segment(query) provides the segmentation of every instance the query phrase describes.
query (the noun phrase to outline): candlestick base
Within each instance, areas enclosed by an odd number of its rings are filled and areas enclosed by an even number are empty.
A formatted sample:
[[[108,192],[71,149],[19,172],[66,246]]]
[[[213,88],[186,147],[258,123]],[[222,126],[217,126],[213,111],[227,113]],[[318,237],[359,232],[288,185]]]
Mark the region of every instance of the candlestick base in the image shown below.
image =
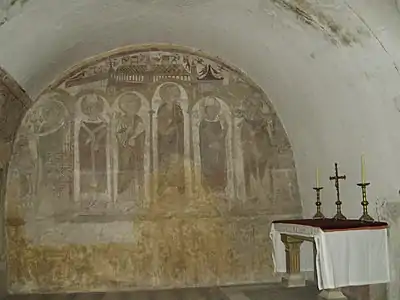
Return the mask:
[[[344,220],[348,219],[341,213],[343,212],[338,211],[340,212],[337,212],[335,216],[332,218],[335,220]]]
[[[325,219],[325,217],[322,212],[318,211],[313,217],[313,219]]]
[[[374,222],[375,220],[367,213],[365,214],[363,214],[359,219],[360,221],[369,222]]]

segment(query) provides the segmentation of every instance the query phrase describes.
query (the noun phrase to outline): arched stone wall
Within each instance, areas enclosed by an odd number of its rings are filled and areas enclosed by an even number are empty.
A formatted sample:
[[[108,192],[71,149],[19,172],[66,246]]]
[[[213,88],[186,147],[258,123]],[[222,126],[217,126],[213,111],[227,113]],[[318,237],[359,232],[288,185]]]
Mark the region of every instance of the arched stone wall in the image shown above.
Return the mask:
[[[12,151],[14,140],[22,119],[25,113],[29,108],[31,104],[31,100],[12,77],[4,70],[0,66],[0,203],[1,207],[0,224],[1,228],[0,233],[0,276],[1,280],[0,293],[3,294],[6,289],[6,282],[5,245],[5,200],[6,182],[8,169]]]
[[[301,215],[301,205],[292,150],[283,126],[266,95],[241,73],[215,59],[180,49],[161,47],[156,49],[148,47],[137,50],[121,50],[96,57],[71,70],[44,91],[26,114],[18,131],[7,179],[7,226],[9,287],[12,292],[42,292],[174,287],[263,282],[274,279],[270,242],[268,236],[269,224],[273,219]]]

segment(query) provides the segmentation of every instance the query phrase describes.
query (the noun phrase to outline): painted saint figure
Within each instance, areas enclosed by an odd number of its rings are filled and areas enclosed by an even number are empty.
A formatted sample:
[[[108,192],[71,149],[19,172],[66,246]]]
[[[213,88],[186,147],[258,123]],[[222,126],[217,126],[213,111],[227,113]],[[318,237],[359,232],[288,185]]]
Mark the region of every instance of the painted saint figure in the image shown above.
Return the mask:
[[[34,107],[30,110],[23,124],[27,131],[26,137],[28,142],[28,146],[35,165],[35,181],[31,183],[30,189],[34,196],[38,196],[43,199],[50,193],[58,192],[61,188],[62,175],[59,170],[64,168],[66,164],[63,147],[65,138],[68,131],[67,124],[68,113],[62,102],[57,100],[57,96],[49,95],[49,97],[37,102]]]
[[[37,167],[38,157],[37,144],[35,139],[25,135],[21,134],[18,138],[15,148],[19,150],[14,153],[14,162],[11,166],[15,171],[16,174],[18,174],[20,190],[19,197],[23,198],[28,197],[34,199],[36,195],[38,183],[38,173]]]
[[[217,192],[222,192],[225,190],[227,182],[227,170],[226,145],[227,123],[220,117],[221,105],[216,98],[209,97],[204,100],[204,116],[200,124],[199,130],[202,177],[202,187]]]
[[[107,141],[108,124],[107,120],[103,117],[104,103],[99,97],[94,95],[83,98],[81,105],[81,110],[86,118],[82,121],[79,133],[79,153],[80,169],[81,173],[80,178],[80,191],[83,193],[107,193],[107,161],[108,157],[107,150],[108,139]]]
[[[272,149],[269,132],[268,132],[266,124],[267,117],[263,111],[263,104],[260,95],[256,94],[246,100],[245,107],[246,107],[246,111],[241,130],[241,136],[243,151],[244,174],[245,180],[246,194],[248,198],[252,198],[256,197],[256,193],[253,187],[252,181],[258,184],[262,183],[269,162],[272,154]]]
[[[159,107],[157,116],[158,122],[158,161],[159,165],[158,184],[158,194],[162,195],[165,190],[169,188],[177,188],[179,193],[183,194],[185,190],[184,165],[184,118],[183,113],[178,101],[180,96],[180,91],[178,87],[172,84],[163,86],[160,90],[160,96],[163,102],[163,104]]]
[[[135,194],[142,194],[142,192],[138,190],[144,188],[144,159],[145,127],[142,119],[138,114],[139,111],[142,105],[141,100],[136,94],[128,94],[121,97],[119,101],[119,107],[122,113],[118,116],[117,121],[116,135],[118,142],[118,184],[117,191],[119,195],[132,187],[135,189]]]

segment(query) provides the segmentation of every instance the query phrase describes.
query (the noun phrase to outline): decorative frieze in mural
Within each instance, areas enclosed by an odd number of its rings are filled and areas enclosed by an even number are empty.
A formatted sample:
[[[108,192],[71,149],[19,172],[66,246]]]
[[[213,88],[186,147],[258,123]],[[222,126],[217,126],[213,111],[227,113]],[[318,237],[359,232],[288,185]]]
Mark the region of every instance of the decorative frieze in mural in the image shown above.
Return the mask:
[[[74,71],[42,94],[26,115],[19,130],[10,167],[7,188],[8,215],[16,212],[26,223],[23,237],[25,245],[30,245],[19,257],[31,257],[32,247],[40,247],[42,252],[56,241],[61,241],[66,252],[70,243],[79,244],[83,236],[87,247],[98,247],[97,243],[115,243],[115,234],[105,229],[110,222],[132,223],[137,230],[119,239],[118,243],[131,243],[136,239],[143,239],[148,251],[149,268],[160,273],[152,286],[183,285],[167,274],[153,250],[163,243],[181,247],[184,262],[193,261],[188,258],[197,246],[189,241],[194,238],[207,240],[207,234],[217,227],[229,234],[220,259],[229,252],[232,260],[239,259],[237,270],[252,256],[254,272],[258,274],[272,273],[270,259],[264,257],[258,264],[250,249],[264,245],[268,258],[270,252],[267,238],[256,237],[245,241],[231,229],[238,227],[243,217],[252,218],[259,215],[298,214],[301,210],[292,152],[285,132],[276,113],[265,95],[241,74],[216,61],[189,53],[170,50],[159,51],[151,50],[113,55]],[[182,220],[169,222],[170,241],[157,235],[147,237],[140,233],[147,225],[156,228],[151,232],[163,232],[164,219]],[[186,283],[210,283],[202,276],[212,271],[203,270],[202,274],[187,274]],[[228,283],[239,275],[213,275]],[[10,257],[11,265],[21,263],[17,257]],[[56,280],[58,286],[67,276],[68,272]],[[73,228],[78,229],[80,237],[73,238]],[[24,273],[33,280],[32,269]],[[193,231],[194,237],[185,237],[185,233]],[[206,228],[200,232],[196,229],[199,224]],[[136,253],[135,247],[130,244],[131,253]],[[213,251],[211,242],[206,251]],[[15,239],[9,245],[18,245]],[[18,246],[20,252],[26,246]],[[15,283],[23,279],[14,278]]]

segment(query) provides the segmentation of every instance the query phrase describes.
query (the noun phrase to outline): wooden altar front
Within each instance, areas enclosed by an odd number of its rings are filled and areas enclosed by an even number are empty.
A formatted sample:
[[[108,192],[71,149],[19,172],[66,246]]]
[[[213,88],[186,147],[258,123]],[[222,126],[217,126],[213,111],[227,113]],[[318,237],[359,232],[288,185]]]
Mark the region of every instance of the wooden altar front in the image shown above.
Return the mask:
[[[314,242],[314,269],[316,281],[321,292],[320,296],[327,299],[339,299],[344,297],[338,289],[342,287],[386,283],[390,281],[388,246],[388,224],[383,222],[363,222],[358,220],[310,219],[301,219],[297,220],[279,220],[272,223],[270,236],[273,242],[275,271],[284,273],[282,281],[286,287],[296,287],[305,285],[305,278],[300,269],[300,249],[303,241]],[[284,243],[285,251],[279,251],[279,242]],[[285,259],[279,259],[280,255],[285,255]]]

